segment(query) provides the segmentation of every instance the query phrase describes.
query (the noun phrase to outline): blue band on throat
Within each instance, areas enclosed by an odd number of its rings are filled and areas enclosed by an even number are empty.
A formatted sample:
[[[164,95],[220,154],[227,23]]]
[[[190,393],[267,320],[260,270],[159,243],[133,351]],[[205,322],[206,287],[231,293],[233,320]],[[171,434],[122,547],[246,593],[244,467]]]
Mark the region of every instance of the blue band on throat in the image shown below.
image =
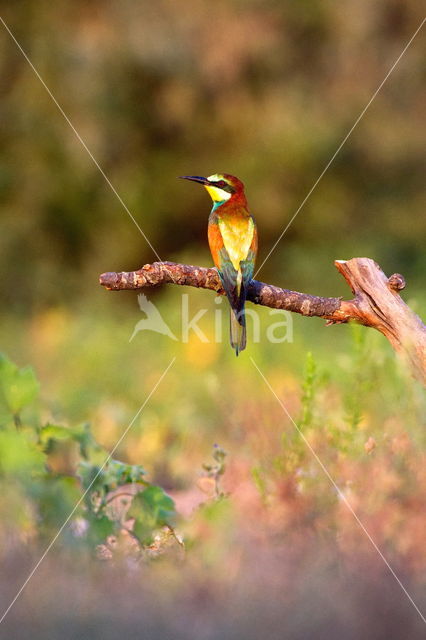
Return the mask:
[[[216,211],[215,210],[226,202],[226,200],[221,200],[223,201],[215,201],[213,204],[212,211]]]

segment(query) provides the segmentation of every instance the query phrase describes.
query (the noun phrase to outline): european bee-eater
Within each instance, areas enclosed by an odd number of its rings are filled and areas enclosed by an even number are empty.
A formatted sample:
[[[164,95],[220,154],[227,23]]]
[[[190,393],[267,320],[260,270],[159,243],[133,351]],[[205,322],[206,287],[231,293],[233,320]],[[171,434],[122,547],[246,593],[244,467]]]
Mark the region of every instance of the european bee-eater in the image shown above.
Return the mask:
[[[253,277],[257,248],[257,231],[254,218],[249,212],[243,184],[238,178],[228,174],[215,174],[206,178],[198,176],[182,176],[183,178],[197,182],[204,186],[213,200],[213,207],[209,216],[208,229],[208,240],[212,256],[231,307],[230,322],[230,337],[231,345],[235,349],[236,355],[246,347],[246,336],[245,303],[247,295],[248,286]]]

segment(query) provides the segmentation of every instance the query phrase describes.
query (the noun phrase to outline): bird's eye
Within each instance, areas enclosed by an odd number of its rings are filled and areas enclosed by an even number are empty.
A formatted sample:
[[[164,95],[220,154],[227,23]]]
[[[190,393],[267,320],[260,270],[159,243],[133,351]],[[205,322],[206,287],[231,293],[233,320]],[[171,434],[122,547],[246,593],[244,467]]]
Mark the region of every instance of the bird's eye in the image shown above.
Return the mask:
[[[222,188],[222,189],[227,187],[228,186],[226,182],[223,180],[221,180],[216,183],[217,187]]]

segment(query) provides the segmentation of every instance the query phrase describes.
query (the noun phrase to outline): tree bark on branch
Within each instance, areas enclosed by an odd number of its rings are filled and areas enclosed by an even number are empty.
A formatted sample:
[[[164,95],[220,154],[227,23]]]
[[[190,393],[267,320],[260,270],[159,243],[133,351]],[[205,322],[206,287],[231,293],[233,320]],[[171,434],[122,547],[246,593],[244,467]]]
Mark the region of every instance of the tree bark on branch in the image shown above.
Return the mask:
[[[273,308],[286,310],[306,316],[325,318],[328,325],[347,322],[351,320],[380,331],[389,341],[395,350],[407,360],[415,376],[426,386],[426,327],[421,320],[405,303],[398,293],[405,287],[405,279],[399,274],[395,274],[388,278],[373,260],[366,258],[354,258],[348,261],[337,260],[334,264],[350,286],[354,295],[351,300],[315,296],[284,289],[254,280],[249,285],[247,300],[253,303]],[[132,272],[110,272],[100,275],[100,284],[109,290],[137,290],[164,284],[174,284],[214,290],[218,295],[225,295],[216,269],[166,262],[154,262]]]

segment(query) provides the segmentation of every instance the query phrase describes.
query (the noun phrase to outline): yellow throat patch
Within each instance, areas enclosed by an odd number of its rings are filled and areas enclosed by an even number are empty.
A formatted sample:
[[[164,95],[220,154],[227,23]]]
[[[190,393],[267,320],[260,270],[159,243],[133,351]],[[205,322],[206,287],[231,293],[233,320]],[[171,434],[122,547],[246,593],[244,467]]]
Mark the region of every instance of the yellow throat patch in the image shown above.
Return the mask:
[[[220,188],[209,185],[204,185],[209,194],[214,202],[223,202],[227,200],[231,197],[230,193],[221,189]]]

